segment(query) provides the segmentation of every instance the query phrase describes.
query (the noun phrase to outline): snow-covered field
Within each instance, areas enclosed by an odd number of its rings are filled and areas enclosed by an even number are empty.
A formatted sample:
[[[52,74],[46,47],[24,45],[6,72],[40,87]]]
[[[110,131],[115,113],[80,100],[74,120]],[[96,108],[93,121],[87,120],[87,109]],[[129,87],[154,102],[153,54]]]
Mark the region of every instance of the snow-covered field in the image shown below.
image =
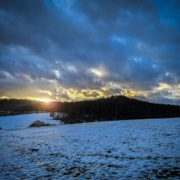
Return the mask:
[[[6,180],[23,179],[103,179],[156,179],[160,178],[167,179],[180,179],[180,118],[168,119],[141,120],[101,122],[81,124],[36,128],[25,128],[37,119],[41,120],[48,121],[49,115],[45,114],[29,115],[3,117],[0,118],[0,127],[4,128],[0,132],[0,179]],[[54,124],[54,120],[49,120]]]
[[[13,116],[8,116],[0,117],[0,127],[2,127],[2,128],[7,130],[8,128],[8,130],[19,129],[23,129],[28,127],[36,120],[40,120],[46,123],[54,124],[58,124],[58,121],[52,121],[52,118],[51,118],[49,113],[38,113],[34,114],[19,115]]]

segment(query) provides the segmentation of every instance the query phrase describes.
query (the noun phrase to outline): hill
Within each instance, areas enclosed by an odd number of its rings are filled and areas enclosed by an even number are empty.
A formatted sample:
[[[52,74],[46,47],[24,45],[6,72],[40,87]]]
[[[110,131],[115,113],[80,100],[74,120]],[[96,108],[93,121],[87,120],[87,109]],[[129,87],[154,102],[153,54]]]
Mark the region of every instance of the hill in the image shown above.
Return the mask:
[[[129,98],[124,96],[112,96],[112,97],[104,99],[100,99],[92,101],[84,101],[80,102],[64,103],[62,107],[60,108],[62,112],[67,113],[69,118],[65,117],[61,117],[61,119],[63,119],[65,123],[71,123],[84,122],[84,121],[88,122],[97,121],[95,120],[102,121],[116,120],[129,119],[135,119],[156,118],[163,118],[176,117],[180,117],[180,106],[157,104],[147,102]]]

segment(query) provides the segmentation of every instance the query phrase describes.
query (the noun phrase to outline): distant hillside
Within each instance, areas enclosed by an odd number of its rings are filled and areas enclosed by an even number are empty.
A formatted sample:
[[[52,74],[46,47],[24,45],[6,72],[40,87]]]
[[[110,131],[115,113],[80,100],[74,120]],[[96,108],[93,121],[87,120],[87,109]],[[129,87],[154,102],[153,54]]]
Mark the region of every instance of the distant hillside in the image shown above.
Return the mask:
[[[88,121],[89,122],[98,120],[99,121],[115,120],[130,119],[134,119],[155,118],[163,118],[176,117],[180,117],[180,106],[157,104],[147,102],[129,98],[124,96],[112,96],[111,98],[101,99],[96,100],[92,101],[86,101],[71,103],[64,103],[64,105],[60,108],[61,110],[69,115],[68,118],[66,117],[63,118],[65,123],[75,123],[79,122]]]
[[[43,102],[28,100],[24,99],[26,100],[20,99],[22,100],[16,99],[1,99],[0,102],[0,116],[9,115],[26,114],[36,112],[49,111],[51,110],[49,104],[43,103]]]
[[[124,96],[111,96],[113,97],[101,99],[89,101],[73,102],[55,102],[47,103],[36,101],[10,99],[12,100],[0,100],[0,115],[8,115],[23,114],[33,112],[41,112],[43,111],[50,112],[53,116],[53,112],[64,112],[61,114],[67,114],[68,116],[53,117],[62,120],[66,123],[73,123],[90,122],[98,120],[99,121],[130,119],[158,118],[180,117],[180,106],[157,104],[147,102],[129,98]]]

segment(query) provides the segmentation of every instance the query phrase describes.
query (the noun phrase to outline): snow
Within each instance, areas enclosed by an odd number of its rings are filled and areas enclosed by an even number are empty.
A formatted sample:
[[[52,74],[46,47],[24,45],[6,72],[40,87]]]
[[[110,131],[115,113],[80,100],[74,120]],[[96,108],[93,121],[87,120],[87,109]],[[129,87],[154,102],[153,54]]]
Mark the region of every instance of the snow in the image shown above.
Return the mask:
[[[4,129],[0,131],[0,179],[79,179],[155,179],[162,178],[171,180],[180,178],[180,118],[165,119],[143,120],[115,121],[105,122],[85,123],[79,124],[37,128],[24,128],[19,129],[19,127],[27,127],[30,121],[37,120],[36,114],[33,119],[26,115],[22,115],[17,121],[23,120],[23,126],[18,122],[18,129],[14,130],[10,130],[16,127],[12,116],[10,117],[0,118],[0,126]],[[47,114],[39,115],[39,120],[47,120]],[[13,128],[11,127],[9,122],[14,122]],[[10,125],[3,124],[5,120]],[[26,117],[30,119],[26,121]],[[48,120],[53,123],[53,120]]]
[[[6,116],[0,117],[0,127],[2,127],[2,129],[7,129],[5,130],[10,129],[8,130],[13,129],[23,129],[28,127],[36,120],[40,120],[46,123],[53,124],[57,124],[60,122],[56,121],[52,121],[52,118],[51,118],[49,113],[37,113],[33,114],[20,115],[12,116]]]

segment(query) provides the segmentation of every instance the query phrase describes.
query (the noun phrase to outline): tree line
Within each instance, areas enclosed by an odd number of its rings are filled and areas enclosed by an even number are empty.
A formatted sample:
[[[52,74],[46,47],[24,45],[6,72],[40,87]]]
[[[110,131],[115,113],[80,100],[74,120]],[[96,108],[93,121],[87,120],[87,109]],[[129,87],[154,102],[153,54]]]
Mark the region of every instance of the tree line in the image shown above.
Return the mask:
[[[59,118],[55,117],[55,119],[61,119],[65,124],[74,123],[90,122],[99,121],[109,121],[113,120],[134,119],[159,118],[180,117],[180,106],[176,105],[157,104],[143,101],[130,98],[123,96],[111,96],[113,97],[99,99],[90,101],[70,102],[53,102],[47,103],[36,101],[26,100],[8,99],[0,100],[0,115],[7,112],[13,115],[18,114],[23,114],[35,112],[47,112],[51,113],[51,117],[54,112],[60,112],[65,115],[59,117]]]

